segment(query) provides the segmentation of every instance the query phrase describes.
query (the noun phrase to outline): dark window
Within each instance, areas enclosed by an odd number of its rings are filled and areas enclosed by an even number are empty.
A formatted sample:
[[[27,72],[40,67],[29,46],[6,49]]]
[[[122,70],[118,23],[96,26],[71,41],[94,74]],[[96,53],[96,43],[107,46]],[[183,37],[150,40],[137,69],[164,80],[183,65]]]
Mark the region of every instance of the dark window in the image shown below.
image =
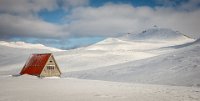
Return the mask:
[[[46,67],[48,68],[46,69],[50,70],[54,70],[55,66],[54,65],[50,65]]]

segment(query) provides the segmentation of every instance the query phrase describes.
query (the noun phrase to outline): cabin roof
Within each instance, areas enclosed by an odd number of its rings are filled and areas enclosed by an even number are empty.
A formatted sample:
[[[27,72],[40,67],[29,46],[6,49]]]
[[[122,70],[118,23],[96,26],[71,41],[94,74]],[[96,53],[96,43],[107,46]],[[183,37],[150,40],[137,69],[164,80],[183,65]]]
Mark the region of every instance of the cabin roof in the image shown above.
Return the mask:
[[[27,74],[36,75],[40,75],[48,60],[51,55],[51,53],[47,53],[43,54],[32,54],[27,61],[24,66],[20,73],[21,74]]]

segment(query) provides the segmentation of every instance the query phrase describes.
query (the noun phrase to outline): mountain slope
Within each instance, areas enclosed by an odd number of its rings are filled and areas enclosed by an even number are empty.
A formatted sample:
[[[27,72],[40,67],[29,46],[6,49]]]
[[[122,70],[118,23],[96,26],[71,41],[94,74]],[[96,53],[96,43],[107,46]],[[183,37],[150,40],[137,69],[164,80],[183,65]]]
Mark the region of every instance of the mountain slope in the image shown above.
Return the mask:
[[[65,76],[69,77],[73,77],[87,79],[96,79],[100,80],[117,81],[124,82],[145,83],[159,84],[172,85],[193,86],[200,86],[200,50],[200,45],[199,41],[193,44],[170,53],[146,59],[139,60],[121,64],[111,66],[103,68],[96,69],[84,71],[66,73]]]
[[[102,41],[87,47],[62,53],[62,55],[58,56],[58,63],[60,63],[62,67],[66,67],[67,69],[64,68],[64,72],[84,70],[88,69],[92,69],[102,67],[106,67],[112,65],[120,64],[132,61],[135,61],[143,59],[149,58],[168,53],[172,52],[177,49],[173,48],[170,48],[171,46],[175,46],[184,44],[189,43],[194,41],[194,39],[189,38],[180,33],[178,33],[172,30],[168,29],[150,29],[144,33],[141,33],[137,34],[137,38],[136,35],[134,38],[130,36],[131,41],[121,37],[119,38],[108,38]],[[136,40],[134,39],[139,39],[138,36],[141,36],[141,39],[144,34],[148,34],[148,36],[152,38],[149,39],[155,39],[150,41],[145,38],[143,39],[145,40]],[[166,35],[162,37],[161,38],[162,35]],[[155,40],[158,39],[160,40]]]
[[[162,28],[151,28],[153,29],[149,29],[137,34],[128,34],[121,37],[115,38],[108,38],[102,41],[90,46],[85,49],[90,50],[102,50],[106,51],[117,50],[129,50],[142,51],[146,51],[159,48],[172,46],[184,44],[189,43],[195,41],[194,39],[190,38],[179,32],[174,31],[170,29]]]
[[[170,29],[162,28],[153,28],[145,30],[140,33],[136,34],[128,34],[125,36],[121,37],[122,39],[137,40],[155,41],[182,41],[186,40],[184,41],[188,40],[188,42],[191,38],[177,31],[174,31]]]
[[[181,85],[185,85],[189,86],[194,85],[198,85],[200,80],[199,79],[199,53],[199,41],[195,41],[179,33],[172,38],[170,38],[174,35],[169,33],[168,39],[165,40],[166,37],[160,38],[157,41],[156,39],[150,41],[144,38],[143,40],[136,40],[131,36],[129,40],[124,38],[109,38],[93,45],[87,47],[65,51],[53,52],[56,60],[64,76],[71,77],[75,77],[89,79],[96,79],[114,81],[128,82],[151,83],[162,84]],[[20,48],[4,46],[0,46],[1,51],[0,54],[3,58],[0,59],[0,69],[4,74],[6,69],[8,71],[15,70],[20,70],[24,64],[26,60],[31,53],[52,52],[48,50],[38,49]],[[160,34],[164,30],[160,30]],[[70,72],[72,71],[80,71],[78,72]],[[175,40],[178,38],[182,40]],[[190,79],[194,77],[193,81]],[[155,33],[151,33],[151,37],[152,35]],[[179,37],[185,37],[182,39]],[[159,38],[154,36],[154,38]],[[15,71],[14,73],[19,73]],[[153,37],[149,38],[153,39]]]

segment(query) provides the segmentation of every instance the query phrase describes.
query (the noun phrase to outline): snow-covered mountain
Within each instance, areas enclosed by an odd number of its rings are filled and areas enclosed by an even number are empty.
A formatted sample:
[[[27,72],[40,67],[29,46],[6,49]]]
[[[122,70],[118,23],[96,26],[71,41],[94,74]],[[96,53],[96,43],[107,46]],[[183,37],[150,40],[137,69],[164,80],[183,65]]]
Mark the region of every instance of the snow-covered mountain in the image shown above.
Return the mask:
[[[163,84],[171,85],[192,86],[200,86],[200,50],[200,45],[199,40],[177,50],[169,53],[160,55],[155,57],[124,63],[96,69],[88,70],[76,72],[66,73],[65,77],[66,76],[69,77],[73,77],[85,79],[94,79],[103,80],[114,81],[127,82],[142,83]]]
[[[31,49],[44,49],[52,51],[63,51],[63,50],[51,47],[48,47],[44,45],[40,44],[34,44],[22,42],[23,41],[12,42],[0,41],[0,45],[14,48],[18,48]]]
[[[195,86],[199,86],[200,82],[200,57],[200,52],[198,51],[200,46],[199,40],[195,40],[188,37],[180,33],[173,31],[169,31],[169,29],[150,29],[146,31],[130,37],[130,38],[125,37],[115,38],[109,38],[102,41],[96,44],[90,46],[85,49],[88,50],[93,50],[93,51],[97,50],[115,52],[126,52],[131,50],[133,54],[126,54],[134,57],[134,54],[137,54],[137,52],[141,52],[148,53],[152,54],[152,56],[139,59],[125,62],[102,67],[94,69],[77,71],[78,72],[69,72],[63,75],[69,77],[73,77],[85,79],[93,79],[113,81],[127,82],[144,83],[164,84],[173,85]],[[144,36],[144,32],[146,35],[148,31],[149,37],[143,38],[138,36]],[[147,56],[146,55],[140,54],[139,57]],[[154,30],[156,30],[156,33],[153,33]],[[161,35],[165,34],[165,36]]]
[[[108,50],[106,51],[113,50],[135,50],[144,51],[148,50],[157,49],[163,47],[173,46],[187,43],[195,41],[195,40],[179,32],[168,29],[162,28],[152,28],[154,29],[149,29],[137,34],[127,34],[118,38],[108,38],[102,41],[88,47],[86,48],[89,50]]]
[[[125,38],[126,35],[122,37],[116,38],[108,38],[104,40],[90,46],[83,48],[65,52],[61,53],[59,53],[58,59],[58,63],[60,63],[62,67],[68,66],[67,67],[69,68],[63,68],[63,70],[67,72],[71,71],[75,71],[105,67],[112,65],[120,64],[128,62],[133,61],[149,58],[175,51],[177,49],[171,48],[166,49],[166,47],[174,46],[189,43],[195,41],[195,40],[188,37],[185,37],[184,35],[168,29],[160,29],[156,31],[156,34],[162,36],[164,32],[164,34],[170,34],[165,36],[168,36],[173,37],[173,33],[175,38],[172,40],[173,39],[166,41],[163,36],[163,40],[161,40],[161,38],[158,40],[136,40],[137,37],[133,38],[133,36],[129,36],[132,37],[129,39]],[[149,36],[153,35],[151,38],[153,39],[153,36],[156,38],[158,37],[150,30],[156,30],[154,29],[149,29]],[[144,33],[140,33],[136,35],[139,36]],[[165,37],[168,38],[170,37]],[[182,39],[180,38],[183,37]]]
[[[102,41],[87,47],[65,51],[57,51],[53,53],[57,62],[60,67],[64,77],[74,77],[88,79],[95,79],[113,81],[127,82],[148,83],[162,84],[179,85],[183,85],[187,86],[196,85],[198,86],[200,82],[199,77],[199,62],[200,58],[199,57],[199,40],[196,41],[178,32],[168,29],[154,29],[149,29],[138,34],[128,34],[124,36],[116,38],[108,38]],[[24,64],[26,60],[31,53],[43,52],[47,52],[47,50],[42,50],[45,48],[36,49],[23,47],[19,48],[19,47],[10,45],[11,43],[7,46],[4,44],[0,44],[1,51],[0,56],[5,58],[0,58],[0,74],[6,71],[14,71],[11,73],[18,73],[18,72]]]
[[[132,34],[130,33],[120,38],[123,38],[121,39],[135,40],[150,41],[186,41],[186,40],[190,41],[191,39],[190,37],[183,34],[177,31],[174,31],[170,29],[162,28],[151,28],[153,29],[148,29],[143,31],[140,33],[136,34]]]

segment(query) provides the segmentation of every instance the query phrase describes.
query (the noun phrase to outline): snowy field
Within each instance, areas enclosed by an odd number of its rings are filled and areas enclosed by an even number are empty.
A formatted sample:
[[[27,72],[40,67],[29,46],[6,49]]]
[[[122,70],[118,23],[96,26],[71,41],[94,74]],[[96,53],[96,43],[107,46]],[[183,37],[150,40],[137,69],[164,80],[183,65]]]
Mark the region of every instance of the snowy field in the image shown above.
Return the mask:
[[[66,51],[49,47],[39,44],[33,44],[21,42],[10,42],[0,41],[0,101],[80,101],[200,101],[200,39],[198,40],[192,39],[180,33],[169,29],[156,28],[144,31],[135,35],[129,34],[121,37],[113,38],[108,38],[90,46]],[[49,53],[53,53],[53,54],[62,72],[61,78],[48,78],[40,79],[34,76],[25,75],[21,76],[9,76],[19,74],[19,73],[30,54],[35,53]]]
[[[0,101],[200,101],[200,88],[190,87],[182,87],[172,86],[156,85],[138,84],[120,83],[103,81],[91,80],[86,80],[67,78],[62,78],[60,79],[56,78],[52,78],[40,79],[36,77],[25,75],[27,76],[15,77],[0,77],[0,82],[1,80],[0,87]]]

